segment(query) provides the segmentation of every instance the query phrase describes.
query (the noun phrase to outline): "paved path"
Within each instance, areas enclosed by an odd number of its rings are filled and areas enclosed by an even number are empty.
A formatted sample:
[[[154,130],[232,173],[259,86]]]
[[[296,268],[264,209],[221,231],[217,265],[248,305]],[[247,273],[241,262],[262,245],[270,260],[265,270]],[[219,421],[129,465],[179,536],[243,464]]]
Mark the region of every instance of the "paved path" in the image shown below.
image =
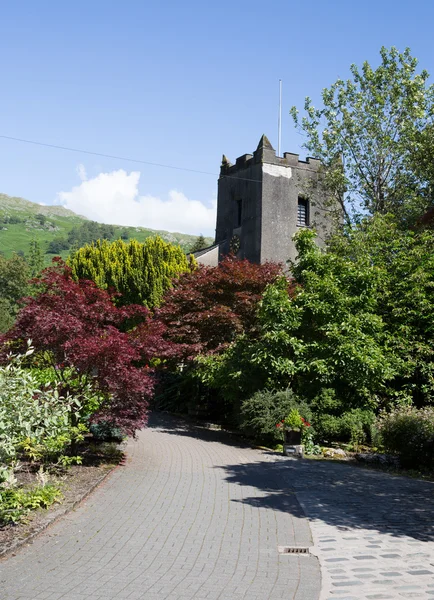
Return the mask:
[[[370,600],[411,598],[434,599],[434,484],[331,462],[300,461],[238,446],[218,432],[187,428],[170,419],[156,420],[128,447],[129,459],[127,465],[116,470],[105,484],[75,511],[52,527],[16,556],[0,562],[0,600],[102,600],[114,598],[136,600],[248,600],[283,599],[312,600]],[[313,555],[280,555],[277,549],[281,546],[309,546]],[[319,565],[323,574],[320,593]]]
[[[50,528],[16,556],[0,561],[0,600],[106,600],[112,598],[134,600],[261,600],[272,599],[317,600],[320,592],[320,571],[317,558],[310,555],[281,555],[278,546],[313,546],[309,526],[294,493],[281,494],[281,473],[272,471],[275,456],[221,441],[221,433],[187,429],[176,425],[176,420],[153,421],[150,428],[140,433],[138,441],[129,443],[127,465],[119,468],[76,510]]]

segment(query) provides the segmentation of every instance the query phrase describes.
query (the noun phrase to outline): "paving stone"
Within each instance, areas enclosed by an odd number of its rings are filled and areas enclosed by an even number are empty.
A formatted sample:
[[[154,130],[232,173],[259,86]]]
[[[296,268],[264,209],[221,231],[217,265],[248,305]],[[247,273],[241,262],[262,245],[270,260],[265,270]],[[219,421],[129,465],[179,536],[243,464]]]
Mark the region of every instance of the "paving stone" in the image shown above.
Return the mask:
[[[420,569],[422,570],[415,570],[407,571],[409,574],[414,575],[425,575],[434,574],[434,572],[424,569]]]
[[[275,458],[264,460],[264,452],[234,444],[233,439],[223,434],[185,426],[180,420],[156,416],[147,429],[139,432],[137,441],[130,440],[126,449],[128,458],[125,465],[115,470],[104,483],[76,509],[34,540],[33,544],[0,562],[0,599],[5,600],[189,600],[268,600],[271,596],[277,600],[318,600],[320,592],[320,569],[316,556],[279,555],[278,546],[313,546],[309,525],[294,493],[277,498],[269,490],[280,490],[280,475],[269,471]]]
[[[131,462],[114,473],[103,488],[94,493],[83,506],[52,528],[53,534],[40,536],[30,548],[0,564],[0,570],[6,566],[6,585],[2,587],[1,600],[38,600],[37,593],[46,592],[39,600],[85,600],[112,600],[245,600],[319,600],[319,572],[317,558],[311,555],[278,555],[277,546],[308,546],[320,560],[323,587],[320,600],[376,600],[434,596],[434,484],[337,463],[302,460],[238,446],[221,432],[213,432],[181,426],[171,419],[161,418],[127,447]]]

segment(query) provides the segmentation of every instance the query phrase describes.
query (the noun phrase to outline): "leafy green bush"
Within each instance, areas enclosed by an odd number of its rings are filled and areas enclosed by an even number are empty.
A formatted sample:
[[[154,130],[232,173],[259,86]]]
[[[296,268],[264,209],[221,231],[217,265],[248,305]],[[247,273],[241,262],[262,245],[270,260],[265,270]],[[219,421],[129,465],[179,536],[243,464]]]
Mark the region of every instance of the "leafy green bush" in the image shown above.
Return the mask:
[[[371,430],[376,418],[373,411],[366,408],[356,408],[348,410],[348,403],[341,400],[336,396],[335,390],[329,388],[325,388],[314,398],[311,407],[314,414],[315,430],[319,438],[324,441],[341,441],[350,442],[356,445],[366,441],[371,441]]]
[[[0,487],[0,527],[10,523],[17,523],[31,511],[40,508],[46,508],[55,502],[60,500],[62,496],[58,488],[52,485],[44,485],[46,486],[34,488],[29,490],[20,489],[4,488]]]
[[[421,409],[408,406],[397,408],[389,413],[384,413],[379,417],[378,424],[385,450],[398,455],[402,465],[407,466],[434,466],[434,407],[428,407]]]
[[[258,440],[262,440],[266,443],[274,444],[282,440],[282,431],[275,425],[296,409],[306,419],[310,422],[312,413],[308,405],[304,402],[299,400],[290,389],[283,391],[277,391],[264,390],[256,392],[252,397],[242,403],[240,429],[248,436]]]
[[[60,456],[71,443],[82,437],[83,425],[71,423],[71,415],[81,407],[76,397],[60,395],[57,388],[39,386],[35,375],[31,369],[24,368],[23,364],[34,351],[30,346],[25,354],[13,356],[7,365],[0,367],[0,466],[3,466],[3,479],[5,471],[4,467],[13,470],[19,451],[26,453],[30,459],[38,460],[46,455],[51,459],[55,456]]]

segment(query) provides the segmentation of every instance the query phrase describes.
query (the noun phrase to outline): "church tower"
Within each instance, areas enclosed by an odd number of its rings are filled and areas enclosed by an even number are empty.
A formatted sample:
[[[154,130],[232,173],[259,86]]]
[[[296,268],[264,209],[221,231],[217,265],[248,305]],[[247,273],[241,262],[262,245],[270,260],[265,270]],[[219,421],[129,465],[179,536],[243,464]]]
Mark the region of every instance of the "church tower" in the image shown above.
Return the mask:
[[[326,238],[332,231],[333,223],[321,197],[321,176],[319,172],[320,162],[312,157],[301,162],[297,154],[285,153],[283,157],[278,157],[267,137],[263,134],[255,152],[238,157],[234,166],[223,156],[218,184],[217,217],[215,245],[207,251],[203,251],[197,255],[198,262],[205,264],[215,264],[225,255],[232,251],[240,258],[244,258],[256,263],[262,263],[269,261],[285,263],[289,259],[296,259],[296,253],[293,236],[302,227],[314,228],[317,232],[317,243],[322,246]]]

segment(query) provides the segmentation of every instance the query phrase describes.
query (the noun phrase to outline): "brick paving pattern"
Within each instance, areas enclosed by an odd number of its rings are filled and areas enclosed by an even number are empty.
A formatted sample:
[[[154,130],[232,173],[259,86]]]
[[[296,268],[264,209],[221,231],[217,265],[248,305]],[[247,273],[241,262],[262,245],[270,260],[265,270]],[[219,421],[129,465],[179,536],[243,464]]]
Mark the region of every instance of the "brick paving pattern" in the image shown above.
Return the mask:
[[[185,427],[172,419],[155,417],[149,428],[128,444],[126,465],[117,469],[102,486],[74,511],[51,527],[30,545],[0,562],[0,600],[163,600],[264,600],[269,599],[318,600],[320,592],[320,571],[317,557],[310,555],[284,555],[278,553],[278,546],[313,546],[310,529],[293,492],[280,499],[280,474],[271,472],[275,457],[232,443],[219,433]],[[250,481],[233,480],[231,472],[234,468]],[[269,497],[276,493],[279,501],[274,505]]]
[[[101,600],[114,598],[136,600],[248,600],[282,599],[307,600],[399,600],[403,598],[434,599],[434,484],[343,464],[322,461],[300,460],[240,446],[223,434],[182,425],[177,420],[155,416],[150,428],[140,433],[137,442],[129,442],[127,465],[116,470],[106,483],[84,503],[15,556],[0,562],[0,600]],[[279,555],[278,546],[310,547],[312,555]]]

